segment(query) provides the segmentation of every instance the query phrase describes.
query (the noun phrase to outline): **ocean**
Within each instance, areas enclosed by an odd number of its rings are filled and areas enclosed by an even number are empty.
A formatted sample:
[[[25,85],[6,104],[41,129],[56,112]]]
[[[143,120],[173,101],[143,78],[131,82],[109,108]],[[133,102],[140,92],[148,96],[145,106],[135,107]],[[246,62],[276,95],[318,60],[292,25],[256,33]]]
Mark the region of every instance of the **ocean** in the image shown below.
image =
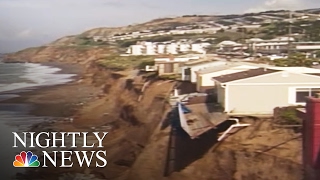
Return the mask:
[[[15,97],[19,97],[19,93],[34,90],[40,87],[64,84],[72,81],[75,75],[73,74],[59,74],[60,69],[59,68],[30,63],[2,63],[0,59],[0,102]],[[13,163],[16,155],[26,149],[18,148],[12,148],[13,144],[13,136],[12,132],[20,132],[27,131],[33,124],[45,121],[50,119],[50,117],[39,117],[28,115],[29,110],[32,108],[32,104],[14,103],[15,104],[0,103],[0,148],[1,146],[0,155],[0,161],[2,162],[1,169],[1,179],[14,179],[15,173],[24,172],[25,169],[21,168],[14,168]]]

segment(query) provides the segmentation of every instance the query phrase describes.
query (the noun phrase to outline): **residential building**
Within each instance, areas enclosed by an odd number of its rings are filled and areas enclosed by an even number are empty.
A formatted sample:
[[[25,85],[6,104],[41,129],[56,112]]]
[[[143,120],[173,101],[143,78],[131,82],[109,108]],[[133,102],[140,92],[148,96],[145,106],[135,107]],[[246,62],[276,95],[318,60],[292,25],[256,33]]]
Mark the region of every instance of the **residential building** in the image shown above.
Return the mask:
[[[148,55],[156,55],[157,54],[156,50],[157,52],[156,45],[154,43],[150,42],[146,42],[144,43],[145,49],[145,54]]]
[[[296,50],[301,51],[305,51],[320,50],[320,42],[294,42],[292,43]]]
[[[223,41],[219,43],[218,42],[217,47],[219,47],[219,50],[226,51],[232,51],[243,47],[243,44],[238,43],[233,41]]]
[[[185,63],[181,70],[182,74],[182,80],[185,81],[189,81],[193,83],[196,83],[197,79],[196,72],[202,69],[218,66],[225,64],[225,62],[219,61],[197,60],[199,61],[192,61]]]
[[[267,68],[271,69],[285,71],[298,73],[311,74],[320,74],[320,69],[311,68],[305,67],[275,67],[271,66]]]
[[[248,48],[255,52],[264,52],[277,53],[288,49],[288,45],[290,41],[294,43],[295,39],[291,37],[279,37],[269,40],[265,40],[257,38],[253,38],[246,41]]]
[[[224,62],[223,63],[222,65],[210,68],[207,68],[200,70],[196,72],[197,80],[197,91],[200,92],[208,92],[208,90],[214,90],[215,83],[212,79],[212,77],[220,76],[235,73],[245,71],[252,69],[256,69],[262,67],[257,64],[255,65],[240,65],[240,63],[235,64],[235,63],[232,64]]]
[[[178,48],[178,44],[174,43],[172,43],[166,46],[166,50],[167,54],[178,54],[178,50],[177,52]]]
[[[319,74],[308,74],[276,70],[265,68],[258,68],[231,74],[214,77],[213,78],[216,84],[216,89],[218,102],[225,108],[225,112],[231,115],[263,115],[261,114],[269,115],[273,114],[273,108],[278,107],[297,105],[305,105],[306,96],[314,96],[318,93],[320,93],[320,78]]]
[[[180,44],[179,49],[180,52],[186,52],[190,51],[191,45],[189,44],[182,43],[184,44]]]
[[[191,44],[191,51],[197,52],[200,53],[205,53],[206,51],[206,47],[210,46],[210,43],[200,43],[196,44]]]
[[[133,45],[129,47],[126,53],[134,55],[142,55],[146,53],[144,53],[145,51],[145,47],[144,45],[136,44],[138,45]]]
[[[161,75],[172,74],[176,74],[181,73],[181,67],[187,62],[193,59],[197,59],[200,57],[182,58],[176,58],[170,57],[172,58],[157,58],[153,61],[155,61],[155,69],[159,70],[158,71],[158,74]]]
[[[162,43],[150,42],[141,42],[135,45],[131,45],[128,49],[126,53],[128,54],[135,55],[147,55],[168,54],[178,54],[182,52],[194,51],[195,52],[201,53],[205,53],[205,48],[211,44],[209,43],[202,43],[194,44],[178,42],[179,43],[170,43],[166,42]]]
[[[158,44],[157,49],[157,53],[160,54],[165,54],[166,52],[166,45],[164,44]]]

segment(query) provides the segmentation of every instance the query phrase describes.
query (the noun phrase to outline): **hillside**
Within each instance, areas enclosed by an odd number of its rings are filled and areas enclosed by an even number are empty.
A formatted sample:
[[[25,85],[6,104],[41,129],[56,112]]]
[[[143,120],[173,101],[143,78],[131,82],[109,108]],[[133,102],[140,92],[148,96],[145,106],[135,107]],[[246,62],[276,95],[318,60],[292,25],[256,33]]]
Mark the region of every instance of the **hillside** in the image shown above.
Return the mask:
[[[192,39],[196,41],[200,38],[207,39],[217,39],[212,43],[218,43],[224,40],[231,40],[241,42],[246,38],[250,38],[255,37],[265,39],[269,39],[278,36],[286,35],[289,24],[289,11],[281,10],[276,11],[269,11],[257,13],[238,14],[230,15],[188,15],[172,18],[161,18],[152,20],[148,22],[122,27],[102,27],[89,30],[77,35],[63,37],[52,42],[43,47],[30,48],[14,53],[8,55],[5,59],[15,61],[32,59],[36,59],[39,57],[33,57],[41,53],[42,50],[45,50],[44,54],[53,59],[48,53],[48,46],[53,50],[53,46],[58,50],[66,48],[69,49],[88,49],[103,48],[112,48],[121,49],[123,54],[125,48],[132,44],[134,44],[138,41],[158,41],[159,37],[163,39],[161,34],[165,34],[164,39],[174,40],[185,39]],[[295,20],[292,33],[309,33],[300,39],[302,41],[316,41],[320,40],[319,31],[320,8],[316,9],[300,10],[292,13],[292,16]],[[190,31],[195,32],[182,34],[178,31]],[[95,37],[99,37],[103,39],[94,40]],[[213,32],[207,32],[203,30],[208,30]],[[45,57],[40,55],[39,59]],[[59,55],[66,51],[61,51]],[[69,54],[65,56],[73,56]]]
[[[233,15],[185,15],[180,17],[170,18],[165,18],[155,19],[145,23],[133,25],[125,26],[127,27],[109,28],[105,28],[103,27],[90,30],[83,33],[80,35],[91,36],[107,36],[116,34],[136,31],[147,30],[158,30],[180,26],[196,24],[208,22],[213,21],[227,21],[231,22],[232,21],[237,22],[235,21],[245,20],[250,21],[247,23],[259,22],[259,18],[255,16],[267,15],[271,16],[267,18],[271,18],[282,19],[289,18],[288,11],[282,10],[277,11],[269,11],[257,13],[252,13]],[[293,13],[294,14],[304,13],[311,14],[320,14],[320,8],[317,9],[300,10]]]

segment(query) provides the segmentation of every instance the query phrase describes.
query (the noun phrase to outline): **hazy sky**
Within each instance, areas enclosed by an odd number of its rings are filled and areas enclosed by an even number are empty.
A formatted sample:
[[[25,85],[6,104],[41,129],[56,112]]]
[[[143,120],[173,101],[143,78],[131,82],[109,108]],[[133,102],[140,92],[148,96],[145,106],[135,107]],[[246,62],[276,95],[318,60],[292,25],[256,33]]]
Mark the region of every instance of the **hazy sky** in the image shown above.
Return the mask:
[[[31,46],[36,46],[48,43],[62,36],[77,34],[89,29],[97,27],[120,26],[147,21],[155,18],[191,14],[224,14],[239,13],[277,9],[292,9],[313,8],[320,7],[320,0],[0,0],[0,52],[10,52]]]

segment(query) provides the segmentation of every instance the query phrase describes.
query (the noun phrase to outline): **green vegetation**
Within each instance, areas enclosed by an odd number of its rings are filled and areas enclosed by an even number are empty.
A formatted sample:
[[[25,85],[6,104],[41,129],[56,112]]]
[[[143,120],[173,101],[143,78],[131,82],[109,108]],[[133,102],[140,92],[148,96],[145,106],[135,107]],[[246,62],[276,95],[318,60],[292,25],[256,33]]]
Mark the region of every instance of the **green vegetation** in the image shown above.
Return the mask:
[[[279,124],[292,125],[297,125],[301,124],[301,120],[297,115],[297,107],[295,106],[288,106],[290,107],[281,108],[283,109],[279,110],[278,118],[279,122],[278,122]]]
[[[168,75],[163,75],[159,76],[160,79],[165,80],[179,80],[181,78],[181,74],[172,74]]]
[[[297,21],[291,24],[292,33],[295,34],[297,33],[302,35],[302,38],[299,40],[306,41],[320,41],[320,21],[308,21],[300,20],[302,21]],[[263,34],[266,36],[274,37],[287,35],[289,32],[290,23],[288,22],[274,22],[276,23],[264,24],[258,33]]]
[[[108,45],[108,42],[99,41],[97,42],[93,41],[93,39],[88,37],[81,36],[77,38],[76,38],[74,42],[72,43],[73,45],[84,46],[93,46],[104,45]]]
[[[294,53],[286,59],[277,59],[272,61],[272,62],[274,65],[283,67],[285,66],[290,67],[301,66],[308,67],[312,67],[313,63],[313,62],[317,62],[319,60],[309,58],[305,58],[307,57],[303,54],[299,53]]]
[[[133,68],[138,69],[140,69],[145,67],[145,65],[154,65],[154,56],[124,56],[114,55],[110,55],[103,59],[97,61],[97,64],[108,69],[117,70],[115,71],[120,71]]]

